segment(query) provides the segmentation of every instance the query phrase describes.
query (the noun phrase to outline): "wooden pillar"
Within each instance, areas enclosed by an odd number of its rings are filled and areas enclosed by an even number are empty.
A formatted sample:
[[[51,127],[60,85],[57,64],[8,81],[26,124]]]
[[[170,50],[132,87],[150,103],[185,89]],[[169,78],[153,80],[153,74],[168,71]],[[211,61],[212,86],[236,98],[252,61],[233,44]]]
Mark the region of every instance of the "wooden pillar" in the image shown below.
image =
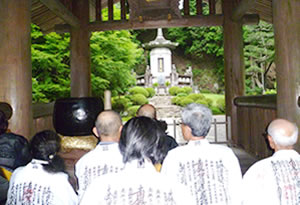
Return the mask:
[[[0,0],[0,29],[1,27],[0,36],[0,101],[4,101],[10,104],[13,109],[13,115],[9,122],[9,129],[13,132],[24,136],[28,138],[32,136],[33,121],[32,108],[32,79],[31,56],[31,39],[30,34],[31,12],[31,0]]]
[[[90,56],[90,32],[88,31],[89,15],[89,1],[83,0],[74,0],[72,5],[73,13],[79,18],[80,24],[80,28],[71,28],[71,54],[70,58],[71,62],[70,61],[71,69],[71,97],[86,97],[90,96],[91,92],[91,82],[90,77],[91,79]]]
[[[287,119],[297,123],[297,124],[300,129],[300,108],[298,105],[297,101],[300,95],[300,24],[300,0],[273,0],[273,19],[275,38],[275,49],[276,55],[275,62],[276,66],[277,88],[277,115],[278,117]],[[300,148],[300,143],[298,140],[298,144]]]
[[[244,63],[243,47],[242,26],[242,22],[232,22],[231,18],[234,7],[238,4],[236,0],[223,0],[224,23],[223,27],[224,43],[224,60],[225,82],[225,90],[226,112],[226,117],[230,116],[231,122],[231,135],[233,143],[237,143],[237,140],[239,136],[237,124],[237,108],[234,104],[233,101],[235,97],[244,95],[245,86]]]

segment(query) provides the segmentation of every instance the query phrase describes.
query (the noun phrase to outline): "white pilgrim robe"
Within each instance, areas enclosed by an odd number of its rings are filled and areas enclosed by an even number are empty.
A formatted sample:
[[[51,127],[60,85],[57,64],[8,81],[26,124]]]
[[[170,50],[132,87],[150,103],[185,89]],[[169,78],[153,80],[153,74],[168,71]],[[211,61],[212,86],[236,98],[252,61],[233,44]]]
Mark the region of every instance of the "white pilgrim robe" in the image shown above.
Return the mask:
[[[78,204],[78,198],[75,192],[69,182],[67,174],[62,172],[54,173],[50,173],[44,170],[42,164],[48,163],[45,161],[33,159],[32,161],[25,166],[19,168],[14,171],[11,178],[8,192],[6,205],[74,205]]]
[[[189,192],[181,185],[168,180],[156,170],[151,161],[146,160],[144,164],[139,164],[137,160],[131,161],[133,162],[126,163],[125,168],[123,171],[117,174],[110,174],[94,180],[87,189],[80,204],[83,205],[185,205],[195,205],[195,203]]]
[[[124,168],[123,158],[120,152],[119,148],[118,143],[109,143],[101,142],[96,146],[97,147],[86,154],[76,163],[75,168],[75,175],[78,181],[78,196],[80,200],[82,196],[87,187],[94,179],[106,174],[111,173],[116,173]]]
[[[200,139],[202,140],[191,141],[186,145],[174,149],[169,151],[163,163],[161,173],[171,178],[171,179],[187,186],[198,205],[221,205],[225,204],[236,205],[241,204],[240,190],[241,186],[242,176],[240,166],[237,158],[231,149],[225,146],[211,144],[205,139]]]
[[[248,205],[290,205],[300,205],[300,155],[296,151],[292,150],[281,150],[276,152],[270,157],[257,162],[248,169],[243,178],[243,204]]]

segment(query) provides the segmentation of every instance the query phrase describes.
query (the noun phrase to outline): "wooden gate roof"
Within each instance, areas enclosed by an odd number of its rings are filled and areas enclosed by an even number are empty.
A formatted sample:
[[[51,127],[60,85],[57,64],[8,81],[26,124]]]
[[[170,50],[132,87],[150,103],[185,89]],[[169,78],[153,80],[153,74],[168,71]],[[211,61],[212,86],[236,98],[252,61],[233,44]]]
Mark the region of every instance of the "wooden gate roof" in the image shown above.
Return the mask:
[[[32,22],[40,27],[44,33],[55,31],[55,25],[60,24],[68,24],[68,22],[72,22],[72,23],[76,24],[76,18],[71,12],[71,0],[32,0],[31,16]],[[252,9],[246,13],[253,14],[258,14],[261,20],[268,21],[266,22],[272,23],[272,0],[252,0],[256,2],[255,3]],[[89,0],[90,4],[90,20],[91,22],[95,21],[96,17],[96,0]],[[109,0],[101,0],[102,8],[107,7]],[[216,4],[220,3],[221,0],[216,0]],[[113,0],[114,3],[120,0]],[[244,0],[240,0],[241,3]]]

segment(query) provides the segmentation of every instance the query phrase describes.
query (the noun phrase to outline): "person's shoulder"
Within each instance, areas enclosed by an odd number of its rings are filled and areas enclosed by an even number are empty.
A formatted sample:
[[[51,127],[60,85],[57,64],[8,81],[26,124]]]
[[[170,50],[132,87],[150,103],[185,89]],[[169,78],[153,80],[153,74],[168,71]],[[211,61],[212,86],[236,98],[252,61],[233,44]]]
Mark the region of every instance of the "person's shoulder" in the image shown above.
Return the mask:
[[[262,173],[266,173],[268,170],[268,166],[270,165],[272,158],[270,157],[266,157],[268,158],[262,159],[260,160],[251,165],[244,175],[243,179],[244,178],[245,178],[249,175],[257,174]]]

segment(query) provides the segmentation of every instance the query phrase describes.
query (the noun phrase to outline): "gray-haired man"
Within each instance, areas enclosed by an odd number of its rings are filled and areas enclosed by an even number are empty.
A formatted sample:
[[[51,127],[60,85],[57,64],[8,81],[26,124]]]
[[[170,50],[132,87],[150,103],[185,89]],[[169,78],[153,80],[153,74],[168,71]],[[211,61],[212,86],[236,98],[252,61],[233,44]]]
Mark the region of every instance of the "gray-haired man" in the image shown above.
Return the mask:
[[[192,103],[183,109],[182,114],[182,124],[181,126],[184,139],[189,143],[185,146],[178,147],[170,151],[165,159],[162,168],[162,173],[171,178],[187,186],[198,204],[240,204],[241,200],[240,199],[239,193],[241,186],[242,175],[238,160],[232,151],[232,150],[225,146],[210,144],[206,138],[211,126],[212,116],[211,110],[204,106],[199,104]]]

